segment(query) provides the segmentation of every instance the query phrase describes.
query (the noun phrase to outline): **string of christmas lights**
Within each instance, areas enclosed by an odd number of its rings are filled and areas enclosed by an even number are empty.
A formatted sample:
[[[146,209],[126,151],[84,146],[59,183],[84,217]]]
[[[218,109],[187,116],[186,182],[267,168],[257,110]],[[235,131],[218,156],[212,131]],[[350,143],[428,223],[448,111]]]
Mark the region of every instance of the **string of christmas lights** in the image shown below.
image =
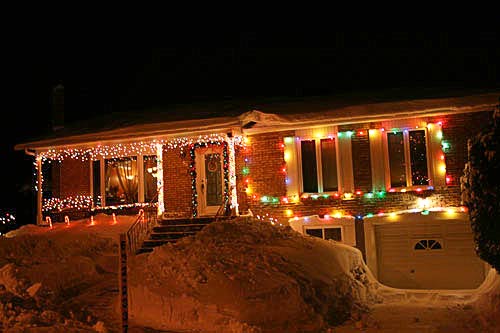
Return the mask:
[[[16,219],[14,215],[6,212],[4,216],[0,216],[0,223],[3,224],[12,224],[16,223]]]
[[[197,144],[214,144],[226,140],[226,134],[210,134],[208,135],[202,135],[194,137],[184,137],[145,141],[139,141],[127,143],[119,143],[112,145],[99,145],[94,147],[82,148],[70,148],[52,149],[39,153],[40,158],[44,161],[48,160],[61,161],[67,158],[75,159],[84,161],[89,159],[93,160],[97,160],[101,158],[118,158],[141,154],[150,154],[156,152],[157,144],[163,145],[165,149],[175,149],[180,148],[181,152],[187,147]],[[242,140],[241,136],[234,136],[234,145],[242,145]]]
[[[100,206],[92,207],[93,203],[93,199],[92,196],[87,196],[82,195],[78,196],[72,196],[64,198],[56,198],[44,199],[42,210],[44,212],[59,212],[64,210],[68,210],[72,209],[81,210],[98,211],[110,209],[115,210],[120,210],[128,208],[137,207],[143,207],[156,206],[158,203],[138,203],[118,205],[101,207]]]
[[[197,175],[195,157],[195,149],[203,147],[207,147],[211,145],[219,146],[223,146],[223,167],[224,185],[223,202],[228,202],[229,198],[229,166],[228,143],[224,140],[220,141],[205,143],[194,143],[190,148],[190,159],[191,159],[189,168],[191,177],[192,195],[192,216],[195,217],[198,215],[198,195],[196,187],[197,183]]]
[[[42,209],[43,212],[60,211],[68,209],[85,210],[91,208],[93,204],[93,200],[92,196],[79,195],[77,196],[72,196],[64,198],[56,198],[44,199]]]

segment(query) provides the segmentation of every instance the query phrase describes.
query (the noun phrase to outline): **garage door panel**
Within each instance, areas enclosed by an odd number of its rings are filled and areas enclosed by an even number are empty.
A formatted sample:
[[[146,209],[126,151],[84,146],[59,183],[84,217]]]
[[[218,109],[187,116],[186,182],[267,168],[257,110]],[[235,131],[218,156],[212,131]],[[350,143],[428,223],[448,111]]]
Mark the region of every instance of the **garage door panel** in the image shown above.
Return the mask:
[[[420,222],[405,221],[401,218],[397,223],[375,225],[379,281],[392,287],[403,288],[430,289],[464,289],[475,288],[484,280],[484,264],[475,254],[473,239],[469,223],[465,221],[457,221],[435,220],[424,223]],[[415,250],[415,245],[423,240],[428,247],[424,249]],[[430,248],[436,241],[440,243],[440,249]]]

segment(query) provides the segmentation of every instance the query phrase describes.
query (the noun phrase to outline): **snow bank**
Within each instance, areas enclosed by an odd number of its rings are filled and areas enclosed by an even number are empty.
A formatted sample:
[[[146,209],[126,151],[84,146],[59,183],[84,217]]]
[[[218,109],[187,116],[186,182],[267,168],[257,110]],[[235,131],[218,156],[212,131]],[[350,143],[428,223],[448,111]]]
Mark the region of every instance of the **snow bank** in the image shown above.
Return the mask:
[[[338,243],[301,235],[288,227],[280,227],[253,221],[248,222],[243,220],[212,223],[194,237],[186,238],[175,244],[168,244],[157,248],[150,254],[139,255],[132,260],[129,272],[130,308],[131,320],[137,324],[163,330],[200,330],[204,332],[317,332],[329,326],[338,324],[349,318],[353,312],[364,311],[366,306],[376,298],[374,290],[379,285],[368,272],[357,249]]]
[[[485,280],[475,292],[474,297],[471,303],[474,307],[476,309],[477,315],[483,327],[488,327],[498,329],[494,332],[500,332],[500,328],[497,327],[500,322],[500,274],[494,269],[491,268]]]
[[[102,214],[95,217],[93,227],[88,220],[73,221],[68,225],[61,223],[54,224],[53,228],[27,225],[10,232],[4,237],[0,238],[0,332],[18,332],[30,327],[29,332],[96,332],[94,327],[103,316],[108,326],[117,326],[114,305],[117,299],[118,280],[116,275],[117,269],[118,233],[125,231],[136,218],[135,216],[117,216],[118,223],[114,225],[111,216]],[[100,304],[111,305],[107,312],[99,308]],[[102,296],[96,300],[96,295]]]

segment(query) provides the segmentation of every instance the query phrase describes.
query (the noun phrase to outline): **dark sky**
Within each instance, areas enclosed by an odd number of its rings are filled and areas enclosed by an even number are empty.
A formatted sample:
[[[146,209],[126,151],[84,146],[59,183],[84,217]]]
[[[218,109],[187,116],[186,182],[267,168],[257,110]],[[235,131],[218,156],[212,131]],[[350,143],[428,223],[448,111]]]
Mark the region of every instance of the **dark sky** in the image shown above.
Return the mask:
[[[69,123],[106,113],[136,111],[178,103],[243,98],[316,95],[398,88],[420,89],[427,88],[485,88],[500,87],[500,36],[496,33],[467,33],[332,33],[321,35],[287,33],[277,34],[243,33],[221,38],[199,35],[178,35],[165,38],[165,48],[153,48],[128,42],[87,40],[65,44],[64,38],[17,42],[4,49],[3,82],[7,83],[2,101],[4,106],[4,129],[1,133],[2,144],[0,152],[3,163],[7,175],[0,202],[0,208],[20,206],[19,190],[29,182],[30,166],[23,154],[13,152],[13,145],[49,131],[50,89],[59,82],[63,82],[65,89],[65,117]]]

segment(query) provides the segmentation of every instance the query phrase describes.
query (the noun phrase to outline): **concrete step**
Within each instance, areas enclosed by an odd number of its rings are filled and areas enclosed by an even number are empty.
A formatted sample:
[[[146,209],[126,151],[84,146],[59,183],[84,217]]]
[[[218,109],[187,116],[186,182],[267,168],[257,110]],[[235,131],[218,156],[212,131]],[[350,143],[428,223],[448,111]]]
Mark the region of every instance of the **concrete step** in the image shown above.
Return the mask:
[[[158,220],[158,225],[162,226],[165,225],[172,225],[193,224],[208,224],[216,220],[212,217],[203,217],[201,218],[194,218],[168,219],[164,219]]]
[[[179,224],[165,225],[157,226],[153,228],[153,232],[157,233],[170,232],[195,232],[199,231],[203,228],[209,224],[202,224],[198,223],[196,224]]]
[[[147,247],[149,248],[143,247],[139,249],[136,253],[136,254],[149,253],[153,251],[153,248]]]
[[[187,232],[183,231],[175,231],[173,232],[153,232],[150,236],[149,240],[162,240],[177,239],[189,236],[195,235],[196,233],[195,231],[191,231]]]
[[[143,242],[143,248],[152,248],[158,246],[165,245],[163,244],[169,243],[178,239],[148,239]]]

